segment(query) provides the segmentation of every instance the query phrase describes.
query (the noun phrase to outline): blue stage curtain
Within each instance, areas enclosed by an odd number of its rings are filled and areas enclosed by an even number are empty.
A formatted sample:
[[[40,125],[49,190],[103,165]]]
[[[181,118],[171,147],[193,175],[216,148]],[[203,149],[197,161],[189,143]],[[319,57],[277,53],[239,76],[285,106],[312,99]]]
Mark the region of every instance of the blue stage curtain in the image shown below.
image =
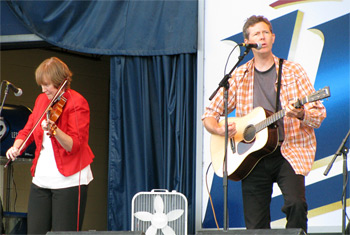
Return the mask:
[[[48,42],[56,46],[75,51],[87,53],[107,55],[128,55],[141,56],[164,55],[186,53],[196,53],[197,43],[197,1],[188,0],[176,1],[163,0],[153,1],[135,1],[131,0],[115,1],[39,1],[14,1],[6,1],[10,7],[29,30]]]
[[[111,65],[111,71],[117,79],[111,80],[110,119],[109,147],[110,145],[109,186],[108,195],[109,201],[108,210],[109,230],[128,229],[131,222],[131,200],[136,193],[160,189],[175,190],[182,193],[187,197],[189,204],[189,211],[188,220],[189,234],[194,234],[195,202],[195,170],[196,154],[195,150],[196,102],[196,54],[183,54],[176,56],[130,57],[113,57]],[[121,214],[128,216],[119,216]]]
[[[108,204],[108,230],[130,230],[131,220],[131,199],[138,192],[159,189],[175,190],[186,195],[188,202],[188,234],[195,234],[195,215],[196,101],[197,6],[198,2],[194,0],[172,1],[167,0],[147,1],[15,1],[6,2],[17,17],[29,30],[55,46],[79,52],[111,56],[110,96]]]

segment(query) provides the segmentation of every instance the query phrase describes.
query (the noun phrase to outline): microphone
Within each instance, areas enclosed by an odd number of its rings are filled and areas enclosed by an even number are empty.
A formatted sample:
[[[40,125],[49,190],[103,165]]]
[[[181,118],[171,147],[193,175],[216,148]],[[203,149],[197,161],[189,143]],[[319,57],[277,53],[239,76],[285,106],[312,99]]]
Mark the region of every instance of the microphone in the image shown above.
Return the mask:
[[[5,82],[7,86],[11,88],[14,92],[14,95],[17,96],[21,96],[23,92],[22,89],[17,87],[13,84],[8,81],[5,80],[4,82]]]
[[[260,43],[250,43],[252,44],[248,43],[242,43],[240,44],[239,45],[239,46],[243,46],[247,48],[256,48],[258,50],[262,48],[262,44]]]

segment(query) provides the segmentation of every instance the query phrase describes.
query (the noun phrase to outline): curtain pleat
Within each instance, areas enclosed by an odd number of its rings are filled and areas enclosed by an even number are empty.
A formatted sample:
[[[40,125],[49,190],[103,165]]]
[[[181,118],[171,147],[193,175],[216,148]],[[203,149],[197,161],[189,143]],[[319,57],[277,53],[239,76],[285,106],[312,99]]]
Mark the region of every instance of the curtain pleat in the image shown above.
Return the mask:
[[[185,53],[196,53],[197,43],[197,1],[170,1],[166,0],[152,1],[136,1],[132,0],[114,1],[97,0],[91,1],[47,1],[43,0],[25,1],[7,0],[9,7],[26,27],[30,31],[53,45],[78,52],[106,55],[129,55],[138,56],[167,55]]]

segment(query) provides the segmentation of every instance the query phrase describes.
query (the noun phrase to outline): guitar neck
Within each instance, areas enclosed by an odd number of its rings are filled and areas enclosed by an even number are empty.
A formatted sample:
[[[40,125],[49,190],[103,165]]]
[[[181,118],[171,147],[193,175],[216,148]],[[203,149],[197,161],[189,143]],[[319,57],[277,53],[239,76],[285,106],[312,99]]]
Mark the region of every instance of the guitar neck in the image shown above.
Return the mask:
[[[285,110],[283,109],[275,113],[264,120],[260,122],[255,125],[256,131],[257,132],[258,132],[264,129],[269,126],[273,123],[282,118],[285,116]]]
[[[327,86],[322,89],[312,94],[301,99],[299,99],[292,105],[296,108],[299,108],[303,106],[303,105],[307,103],[317,101],[326,98],[330,97],[330,91],[328,86]],[[280,119],[284,117],[286,113],[285,109],[283,109],[279,111],[270,116],[264,120],[260,122],[255,125],[256,133],[264,129],[273,123]]]

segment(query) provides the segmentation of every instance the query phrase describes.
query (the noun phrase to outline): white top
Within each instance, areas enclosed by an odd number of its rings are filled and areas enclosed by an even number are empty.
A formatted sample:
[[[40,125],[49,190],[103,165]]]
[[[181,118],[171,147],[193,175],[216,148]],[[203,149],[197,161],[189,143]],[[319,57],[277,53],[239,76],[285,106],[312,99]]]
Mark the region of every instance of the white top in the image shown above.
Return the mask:
[[[42,147],[38,160],[35,171],[35,175],[33,178],[32,182],[39,187],[43,188],[54,189],[59,189],[77,186],[80,185],[88,185],[93,179],[93,177],[90,165],[73,175],[67,177],[61,174],[58,170],[55,159],[51,140],[50,139],[46,132],[44,132],[44,135]]]

